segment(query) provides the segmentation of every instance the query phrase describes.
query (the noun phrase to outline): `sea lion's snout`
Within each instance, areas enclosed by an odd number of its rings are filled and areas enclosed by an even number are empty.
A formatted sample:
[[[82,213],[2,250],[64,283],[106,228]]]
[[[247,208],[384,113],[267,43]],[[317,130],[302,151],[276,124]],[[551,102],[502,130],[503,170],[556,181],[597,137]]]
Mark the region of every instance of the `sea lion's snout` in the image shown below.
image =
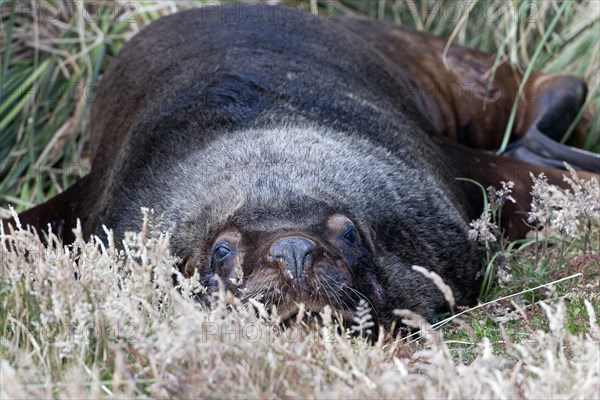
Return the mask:
[[[279,240],[271,246],[269,257],[274,261],[278,261],[283,269],[284,276],[290,280],[296,280],[302,283],[304,276],[304,271],[311,266],[313,258],[313,252],[315,249],[315,245],[313,241],[303,237],[287,237]]]

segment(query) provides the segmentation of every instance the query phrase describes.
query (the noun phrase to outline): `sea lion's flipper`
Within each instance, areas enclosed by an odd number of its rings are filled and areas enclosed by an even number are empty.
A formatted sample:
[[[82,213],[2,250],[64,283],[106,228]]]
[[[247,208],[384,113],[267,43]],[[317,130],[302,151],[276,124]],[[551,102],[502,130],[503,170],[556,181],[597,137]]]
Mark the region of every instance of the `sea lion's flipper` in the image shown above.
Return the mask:
[[[530,99],[528,106],[531,117],[535,119],[531,125],[526,135],[535,127],[535,128],[555,141],[560,141],[567,130],[583,106],[588,93],[587,86],[584,80],[578,77],[570,76],[542,75],[540,74],[534,82],[537,93]]]
[[[583,106],[587,92],[585,83],[579,78],[564,76],[548,79],[540,85],[540,96],[538,102],[530,106],[532,115],[535,119],[523,137],[512,143],[503,154],[533,164],[544,167],[563,168],[563,162],[567,162],[577,170],[584,170],[600,174],[600,155],[558,143]]]
[[[549,167],[562,169],[565,161],[576,170],[582,170],[600,174],[600,155],[595,153],[560,144],[544,134],[539,130],[537,126],[533,126],[524,138],[512,143],[508,150],[503,155],[508,156],[542,167]]]
[[[90,211],[88,207],[91,203],[89,198],[92,181],[91,175],[88,175],[78,181],[66,190],[47,201],[37,206],[19,214],[19,222],[23,228],[30,226],[34,228],[38,233],[47,232],[50,225],[53,233],[67,243],[74,240],[72,229],[76,227],[78,217],[84,227],[88,215]],[[14,219],[1,221],[4,225],[5,232],[8,224],[16,226]]]
[[[341,19],[344,26],[377,49],[409,84],[420,108],[439,132],[459,143],[475,148],[492,150],[500,147],[513,105],[523,78],[523,73],[518,67],[502,61],[494,69],[495,57],[453,44],[446,49],[447,41],[430,35],[403,27],[360,18]],[[533,72],[524,86],[512,129],[511,141],[523,138],[532,126],[537,123],[542,133],[549,135],[555,140],[560,140],[584,103],[587,91],[584,80],[574,77],[545,74]],[[581,148],[585,142],[586,128],[591,120],[590,115],[586,114],[566,144]]]

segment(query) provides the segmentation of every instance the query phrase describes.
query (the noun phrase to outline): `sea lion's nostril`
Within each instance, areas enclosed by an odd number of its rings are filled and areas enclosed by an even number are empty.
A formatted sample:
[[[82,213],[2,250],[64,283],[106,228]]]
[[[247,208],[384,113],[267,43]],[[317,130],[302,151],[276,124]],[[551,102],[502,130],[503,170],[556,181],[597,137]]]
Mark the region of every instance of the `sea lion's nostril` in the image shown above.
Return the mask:
[[[300,237],[286,237],[273,244],[270,251],[270,255],[273,259],[278,260],[283,262],[286,270],[284,271],[293,279],[302,280],[305,268],[312,263],[312,253],[315,247],[314,243],[308,239]]]

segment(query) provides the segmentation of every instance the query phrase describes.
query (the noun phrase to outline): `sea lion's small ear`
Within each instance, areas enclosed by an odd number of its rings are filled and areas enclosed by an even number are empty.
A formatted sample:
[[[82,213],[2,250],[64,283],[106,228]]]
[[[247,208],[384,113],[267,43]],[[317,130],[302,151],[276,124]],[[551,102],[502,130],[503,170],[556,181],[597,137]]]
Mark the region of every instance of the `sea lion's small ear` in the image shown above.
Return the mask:
[[[88,175],[75,183],[65,191],[45,202],[18,215],[21,226],[25,229],[29,226],[33,227],[38,233],[47,232],[50,225],[53,234],[62,239],[64,243],[69,243],[76,239],[72,231],[77,225],[77,219],[79,218],[83,227],[85,227],[92,209],[86,206],[89,204],[89,190],[91,186],[91,177]],[[3,224],[10,224],[16,228],[16,221],[12,218],[3,222]]]
[[[372,228],[374,227],[369,226],[369,233],[371,237],[371,240],[375,241],[377,239],[377,235],[374,229]]]

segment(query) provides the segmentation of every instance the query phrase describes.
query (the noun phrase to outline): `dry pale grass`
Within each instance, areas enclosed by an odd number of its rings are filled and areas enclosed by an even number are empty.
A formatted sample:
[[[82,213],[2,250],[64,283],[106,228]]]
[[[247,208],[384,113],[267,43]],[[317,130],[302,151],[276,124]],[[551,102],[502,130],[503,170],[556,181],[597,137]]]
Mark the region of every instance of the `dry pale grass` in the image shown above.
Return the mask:
[[[2,266],[0,278],[2,353],[0,383],[2,399],[54,397],[75,398],[149,397],[158,398],[542,398],[600,398],[600,332],[592,304],[585,300],[589,327],[586,333],[570,334],[564,327],[565,307],[562,302],[541,304],[547,315],[548,329],[532,332],[526,340],[516,344],[505,337],[502,355],[496,354],[487,338],[473,346],[476,357],[467,363],[444,340],[442,331],[432,329],[408,311],[401,313],[420,323],[425,333],[419,346],[406,347],[406,342],[381,335],[375,345],[337,330],[328,309],[322,312],[323,325],[318,329],[299,323],[283,328],[275,314],[269,316],[259,302],[244,305],[223,292],[210,309],[193,298],[202,288],[179,276],[175,283],[172,277],[176,260],[168,251],[169,235],[152,233],[146,222],[143,232],[128,235],[126,250],[118,251],[110,239],[107,246],[97,241],[85,242],[80,235],[71,247],[62,247],[55,237],[50,237],[50,246],[44,246],[36,234],[20,229],[1,232]]]

